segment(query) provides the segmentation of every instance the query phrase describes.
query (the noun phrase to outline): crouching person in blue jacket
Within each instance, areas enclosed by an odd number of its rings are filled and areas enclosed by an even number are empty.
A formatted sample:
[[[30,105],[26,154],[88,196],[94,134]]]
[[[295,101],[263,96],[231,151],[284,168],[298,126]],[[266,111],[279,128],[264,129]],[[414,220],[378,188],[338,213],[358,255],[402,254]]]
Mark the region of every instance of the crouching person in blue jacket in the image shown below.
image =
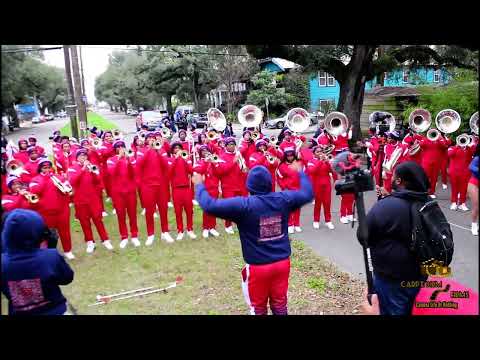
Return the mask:
[[[287,296],[290,267],[291,248],[288,233],[288,219],[289,213],[312,201],[314,195],[311,183],[307,176],[302,172],[300,164],[294,164],[295,169],[300,172],[300,190],[294,191],[271,192],[272,186],[272,180],[269,170],[263,166],[257,166],[250,170],[247,179],[247,186],[250,196],[225,199],[216,199],[210,196],[203,184],[202,175],[194,174],[193,181],[196,186],[195,192],[197,200],[204,211],[217,217],[230,220],[236,223],[239,231],[243,256],[246,264],[242,271],[242,287],[245,298],[252,315],[268,315],[267,306],[269,302],[273,315],[287,315]]]
[[[2,244],[1,285],[1,291],[8,300],[9,315],[63,315],[67,310],[65,297],[63,296],[59,286],[71,283],[75,274],[56,249],[40,249],[40,245],[44,231],[45,225],[42,218],[37,212],[24,209],[15,209],[6,216],[2,233]]]

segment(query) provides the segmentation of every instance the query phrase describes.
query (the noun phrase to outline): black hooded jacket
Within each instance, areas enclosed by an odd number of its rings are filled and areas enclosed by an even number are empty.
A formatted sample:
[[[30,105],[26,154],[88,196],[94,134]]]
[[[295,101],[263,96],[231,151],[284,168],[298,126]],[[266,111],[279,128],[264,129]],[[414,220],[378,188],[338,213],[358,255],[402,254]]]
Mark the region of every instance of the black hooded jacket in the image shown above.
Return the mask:
[[[400,190],[394,192],[389,196],[377,202],[372,208],[367,215],[368,237],[368,242],[371,251],[374,273],[378,274],[392,280],[425,280],[425,276],[421,274],[420,264],[416,259],[415,254],[409,250],[409,246],[411,239],[412,230],[410,209],[412,201],[420,201],[425,202],[429,200],[428,196],[426,192],[416,192],[408,190]]]

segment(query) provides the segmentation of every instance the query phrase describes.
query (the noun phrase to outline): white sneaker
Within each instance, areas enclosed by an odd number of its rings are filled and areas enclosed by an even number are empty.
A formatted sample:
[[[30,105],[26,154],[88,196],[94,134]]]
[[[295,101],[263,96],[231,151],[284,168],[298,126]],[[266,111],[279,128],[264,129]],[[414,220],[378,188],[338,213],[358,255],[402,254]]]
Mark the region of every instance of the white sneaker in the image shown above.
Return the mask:
[[[93,253],[93,252],[95,249],[95,243],[92,241],[88,241],[87,243],[87,247],[86,252],[89,253]]]
[[[332,222],[328,222],[324,225],[326,225],[328,229],[333,230],[335,228]]]
[[[120,242],[119,247],[122,249],[126,247],[128,243],[128,238],[126,239],[124,239]]]
[[[105,240],[104,242],[103,240],[103,245],[109,250],[113,250],[113,247],[110,241],[111,240]]]
[[[453,211],[457,210],[457,204],[455,203],[451,203],[450,210],[454,210]]]
[[[168,206],[169,208],[173,208],[174,206],[172,202],[168,202]]]
[[[459,209],[463,211],[469,211],[469,210],[464,202],[463,204],[459,205],[458,208]]]
[[[174,240],[169,233],[170,232],[164,232],[163,234],[162,232],[161,238],[163,239],[168,243],[173,243],[174,241]]]
[[[71,252],[66,252],[65,254],[64,252],[64,256],[69,260],[71,260],[75,259],[75,257],[73,253]]]
[[[226,227],[225,230],[226,233],[231,235],[234,234],[234,231],[232,226],[228,227]]]
[[[340,221],[342,224],[347,224],[349,223],[348,218],[349,217],[342,217],[341,216]]]
[[[209,230],[205,230],[207,229],[203,230],[202,234],[203,238],[208,238],[209,234]]]
[[[436,195],[433,194],[429,196],[433,199],[436,199]]]
[[[106,211],[103,211],[102,213],[102,217],[105,217],[109,215]]]
[[[288,228],[288,232],[289,234],[293,234],[294,232],[294,227],[293,226],[289,226]]]
[[[179,232],[176,239],[177,241],[182,240],[184,236],[184,232]]]
[[[471,229],[472,235],[477,236],[478,236],[478,233],[479,227],[478,223],[472,223]]]
[[[448,187],[447,184],[442,184],[442,188],[443,190],[447,190]]]
[[[141,213],[141,214],[143,217],[146,213],[146,209],[144,208]]]
[[[297,232],[302,232],[302,228],[298,226],[297,226],[293,228],[295,229],[294,230]]]
[[[355,219],[354,219],[353,215],[348,215],[347,218],[349,222],[354,222],[357,220]]]
[[[216,237],[218,237],[220,235],[216,229],[211,229],[209,230],[210,234],[211,234]]]
[[[192,231],[188,231],[187,234],[191,239],[195,239],[197,238],[196,234]]]
[[[112,213],[114,215],[116,215],[116,212],[115,208],[113,208]]]
[[[154,235],[150,235],[152,236],[148,236],[145,244],[147,246],[151,246],[153,244],[155,236],[154,238]]]
[[[154,212],[154,213],[153,217],[156,218],[160,217],[159,216],[157,212]]]
[[[131,241],[135,247],[140,247],[141,245],[140,240],[139,242],[138,238],[134,237],[136,238],[132,238]]]
[[[318,222],[313,222],[313,228],[315,229],[319,229],[320,227],[320,223]]]
[[[194,206],[199,206],[199,204],[197,200],[193,199],[192,202]]]

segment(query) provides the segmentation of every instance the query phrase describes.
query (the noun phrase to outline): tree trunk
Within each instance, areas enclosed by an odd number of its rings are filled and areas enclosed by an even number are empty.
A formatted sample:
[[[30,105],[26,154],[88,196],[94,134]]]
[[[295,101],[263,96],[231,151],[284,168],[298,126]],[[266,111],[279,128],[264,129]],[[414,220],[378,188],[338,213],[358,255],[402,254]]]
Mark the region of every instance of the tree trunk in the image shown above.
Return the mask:
[[[74,105],[74,92],[72,80],[71,67],[70,54],[69,49],[70,51],[70,46],[64,44],[64,54],[65,68],[67,87],[67,92],[68,96],[67,105]],[[72,136],[78,139],[79,138],[78,125],[76,115],[76,110],[69,111],[71,130]]]
[[[110,104],[109,103],[110,111],[113,112],[114,110],[114,109],[112,105]]]
[[[73,74],[75,100],[77,107],[80,124],[84,123],[83,124],[85,129],[88,125],[87,122],[86,105],[82,97],[81,80],[80,73],[78,56],[77,51],[77,46],[71,46],[72,64],[72,76]],[[84,131],[86,130],[81,130],[79,134],[80,136],[84,137]]]
[[[172,94],[167,94],[166,97],[166,103],[167,109],[166,109],[169,115],[173,115]]]
[[[340,84],[340,96],[337,108],[337,110],[343,112],[349,118],[352,128],[352,139],[355,141],[359,140],[361,135],[360,120],[362,110],[366,78],[366,72],[371,62],[376,46],[370,45],[355,45],[352,58],[347,68],[346,73]]]

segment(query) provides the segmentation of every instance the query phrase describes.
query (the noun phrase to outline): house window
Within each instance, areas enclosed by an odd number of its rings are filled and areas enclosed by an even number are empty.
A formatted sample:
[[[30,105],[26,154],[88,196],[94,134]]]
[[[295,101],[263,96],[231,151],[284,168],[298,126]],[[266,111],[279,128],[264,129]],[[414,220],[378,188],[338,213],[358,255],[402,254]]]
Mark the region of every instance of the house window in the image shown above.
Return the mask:
[[[388,77],[388,72],[385,72],[384,75],[384,81],[387,81]]]
[[[409,79],[409,70],[404,70],[403,73],[403,81],[404,83],[408,83]]]
[[[319,86],[321,87],[325,87],[326,85],[326,83],[327,73],[323,71],[319,71],[318,76]]]
[[[323,100],[319,100],[319,110],[324,113],[324,115],[331,111],[335,108],[335,103],[334,99],[321,99]]]
[[[335,86],[335,81],[334,77],[329,74],[327,74],[327,86]]]
[[[440,82],[440,70],[438,69],[436,70],[434,70],[434,77],[433,81],[436,82]]]

